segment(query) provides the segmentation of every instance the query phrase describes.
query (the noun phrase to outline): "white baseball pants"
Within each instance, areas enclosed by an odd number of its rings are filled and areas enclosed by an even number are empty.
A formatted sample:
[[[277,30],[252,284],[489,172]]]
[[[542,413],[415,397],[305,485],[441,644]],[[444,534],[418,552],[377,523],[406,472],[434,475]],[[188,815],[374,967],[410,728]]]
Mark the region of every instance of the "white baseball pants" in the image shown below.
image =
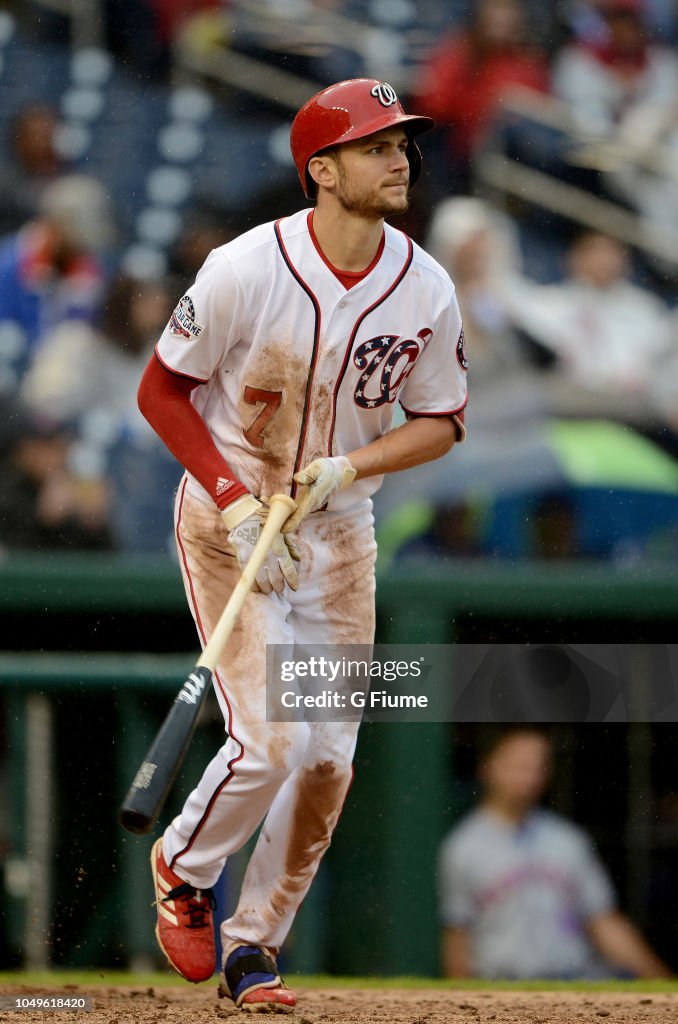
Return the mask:
[[[214,886],[229,855],[242,847],[264,821],[244,878],[240,899],[234,915],[221,926],[224,948],[236,941],[277,950],[283,942],[329,844],[350,783],[358,726],[356,722],[266,723],[266,643],[372,644],[374,633],[374,566],[376,551],[370,502],[366,502],[357,513],[313,513],[296,533],[301,552],[299,591],[268,595],[250,594],[218,667],[214,686],[229,736],[164,836],[164,856],[173,871],[198,888]],[[177,542],[185,589],[204,646],[240,574],[218,510],[190,495],[185,478],[177,495],[175,514]]]

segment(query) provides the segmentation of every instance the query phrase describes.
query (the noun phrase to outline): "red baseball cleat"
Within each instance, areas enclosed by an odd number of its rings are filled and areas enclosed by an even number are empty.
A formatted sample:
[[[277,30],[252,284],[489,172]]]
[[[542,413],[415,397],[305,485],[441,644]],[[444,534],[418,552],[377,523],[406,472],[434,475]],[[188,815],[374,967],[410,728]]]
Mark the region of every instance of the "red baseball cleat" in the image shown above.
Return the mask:
[[[198,983],[212,978],[216,967],[216,950],[213,920],[213,913],[216,903],[211,889],[199,890],[183,880],[168,867],[164,859],[161,838],[156,841],[150,853],[158,916],[155,932],[159,945],[171,966],[188,981]]]
[[[295,993],[286,987],[279,973],[274,959],[268,951],[259,947],[243,945],[235,948],[227,957],[219,990],[219,996],[231,998],[236,1006],[244,1011],[254,1013],[292,1013],[297,1001]]]

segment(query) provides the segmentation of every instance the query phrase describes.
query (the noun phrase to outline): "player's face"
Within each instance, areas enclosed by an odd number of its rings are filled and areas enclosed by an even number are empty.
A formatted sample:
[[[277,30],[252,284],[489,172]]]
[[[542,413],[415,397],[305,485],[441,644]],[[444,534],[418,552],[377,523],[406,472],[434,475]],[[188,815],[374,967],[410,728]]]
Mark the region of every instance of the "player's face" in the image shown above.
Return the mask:
[[[343,144],[336,153],[337,177],[335,195],[344,210],[372,220],[407,211],[408,206],[409,164],[406,153],[408,138],[401,129],[387,129],[352,143]]]
[[[599,234],[591,234],[579,239],[571,251],[569,260],[572,277],[600,288],[607,288],[625,278],[629,272],[628,255],[624,246],[614,239]]]
[[[516,735],[506,739],[492,754],[485,766],[484,781],[489,793],[503,803],[511,806],[528,808],[538,802],[549,782],[550,770],[550,743],[543,737],[526,733]]]

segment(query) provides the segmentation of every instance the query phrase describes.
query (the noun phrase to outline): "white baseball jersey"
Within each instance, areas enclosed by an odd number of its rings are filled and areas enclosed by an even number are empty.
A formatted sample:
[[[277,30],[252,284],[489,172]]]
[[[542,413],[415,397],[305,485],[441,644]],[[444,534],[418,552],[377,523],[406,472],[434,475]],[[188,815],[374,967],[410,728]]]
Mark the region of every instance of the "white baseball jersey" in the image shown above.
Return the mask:
[[[256,496],[291,490],[293,474],[317,457],[344,454],[379,437],[391,427],[396,398],[411,415],[448,416],[460,413],[466,402],[465,358],[461,320],[452,283],[444,270],[403,233],[386,224],[383,253],[371,272],[351,289],[346,291],[318,250],[309,230],[310,211],[306,210],[277,222],[261,225],[212,252],[173,315],[158,344],[157,355],[170,370],[205,382],[193,392],[192,401],[209,427],[217,447],[242,483]],[[329,511],[342,511],[368,498],[380,485],[382,477],[370,477],[331,498]],[[204,488],[191,478],[190,491],[205,500]],[[464,425],[458,420],[461,439]]]

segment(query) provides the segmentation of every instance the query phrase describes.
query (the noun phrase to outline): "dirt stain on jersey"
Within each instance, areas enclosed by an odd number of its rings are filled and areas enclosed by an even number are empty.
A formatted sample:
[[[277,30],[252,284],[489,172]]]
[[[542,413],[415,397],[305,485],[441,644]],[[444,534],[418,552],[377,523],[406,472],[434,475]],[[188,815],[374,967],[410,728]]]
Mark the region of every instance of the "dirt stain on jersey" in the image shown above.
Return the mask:
[[[335,379],[330,365],[323,376],[323,359],[318,360],[308,395],[310,366],[308,359],[301,358],[295,353],[294,342],[266,345],[257,361],[245,369],[243,393],[239,403],[239,411],[245,436],[250,435],[247,459],[259,494],[270,495],[277,492],[290,493],[296,462],[300,469],[316,458],[331,454],[329,450]],[[259,432],[257,422],[265,413],[265,398],[252,404],[244,400],[245,387],[280,397],[280,404]],[[302,452],[298,448],[304,432]],[[261,444],[251,443],[256,437]]]
[[[247,365],[244,372],[243,394],[239,402],[239,411],[244,432],[256,435],[261,443],[261,447],[246,441],[248,465],[256,482],[258,495],[270,496],[277,492],[290,493],[295,460],[302,424],[305,396],[309,370],[308,361],[295,354],[292,341],[264,347],[257,361]],[[259,433],[256,424],[264,409],[264,401],[253,404],[245,402],[244,387],[280,396],[280,405]]]
[[[301,461],[301,467],[320,457],[325,457],[331,454],[329,447],[330,440],[329,433],[331,424],[334,383],[323,380],[316,380],[313,389],[311,404],[312,413],[309,421],[305,443]]]

